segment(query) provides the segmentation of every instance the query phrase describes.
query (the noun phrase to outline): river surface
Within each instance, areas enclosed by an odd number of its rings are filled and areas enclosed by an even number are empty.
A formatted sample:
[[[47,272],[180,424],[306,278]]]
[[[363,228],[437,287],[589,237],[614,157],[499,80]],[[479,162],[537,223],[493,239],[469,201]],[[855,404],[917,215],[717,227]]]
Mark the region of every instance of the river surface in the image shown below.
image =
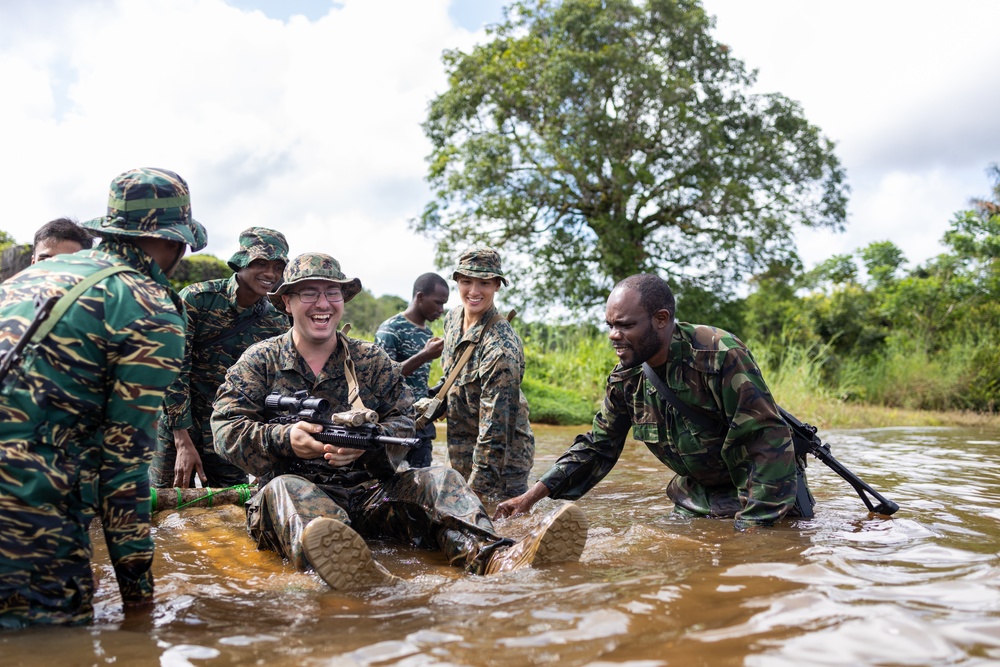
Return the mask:
[[[581,562],[488,576],[466,575],[447,565],[439,554],[390,543],[372,543],[374,555],[406,582],[354,595],[333,594],[315,574],[297,572],[270,552],[257,552],[246,536],[240,507],[161,512],[156,518],[156,604],[151,614],[125,619],[107,553],[95,528],[95,564],[100,581],[93,627],[0,632],[0,665],[322,666],[587,665],[592,667],[882,665],[999,665],[1000,654],[1000,432],[945,428],[896,428],[823,433],[838,460],[901,507],[892,518],[871,516],[850,487],[819,461],[810,459],[809,478],[817,503],[816,517],[750,533],[734,532],[731,521],[675,517],[663,492],[669,474],[644,447],[631,442],[615,470],[580,503],[592,525]],[[536,474],[545,471],[579,429],[537,426]],[[500,522],[500,531],[518,537],[556,503],[546,500],[530,516]]]

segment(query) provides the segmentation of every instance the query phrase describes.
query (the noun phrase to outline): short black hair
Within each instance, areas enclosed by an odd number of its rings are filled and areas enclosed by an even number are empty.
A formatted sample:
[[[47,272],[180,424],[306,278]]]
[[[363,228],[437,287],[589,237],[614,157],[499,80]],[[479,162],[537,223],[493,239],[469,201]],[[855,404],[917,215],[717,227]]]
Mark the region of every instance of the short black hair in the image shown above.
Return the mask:
[[[72,241],[78,243],[82,249],[89,249],[93,247],[94,237],[89,231],[70,218],[62,217],[51,221],[43,225],[35,234],[33,242],[33,248],[43,241],[50,239],[56,239],[62,241]]]
[[[414,282],[412,296],[416,296],[418,292],[427,295],[432,295],[438,286],[443,286],[446,291],[450,291],[449,287],[445,279],[436,273],[431,272],[420,275]]]
[[[666,309],[673,318],[675,314],[675,299],[672,291],[666,281],[656,274],[635,274],[624,279],[617,284],[615,288],[630,289],[636,290],[640,296],[640,302],[650,317],[659,310]]]

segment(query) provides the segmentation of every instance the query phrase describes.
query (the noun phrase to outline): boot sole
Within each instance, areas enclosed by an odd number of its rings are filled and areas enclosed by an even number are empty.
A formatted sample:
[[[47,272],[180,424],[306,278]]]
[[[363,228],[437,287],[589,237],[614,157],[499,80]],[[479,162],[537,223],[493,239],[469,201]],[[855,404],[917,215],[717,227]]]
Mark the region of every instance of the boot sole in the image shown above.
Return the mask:
[[[345,591],[390,584],[400,580],[373,559],[371,553],[364,540],[357,532],[339,520],[327,518],[317,518],[310,522],[302,532],[303,551],[316,572],[334,591]]]
[[[589,523],[583,510],[575,504],[566,503],[551,517],[549,525],[542,536],[534,557],[532,565],[540,565],[549,563],[570,562],[578,561],[585,547]]]

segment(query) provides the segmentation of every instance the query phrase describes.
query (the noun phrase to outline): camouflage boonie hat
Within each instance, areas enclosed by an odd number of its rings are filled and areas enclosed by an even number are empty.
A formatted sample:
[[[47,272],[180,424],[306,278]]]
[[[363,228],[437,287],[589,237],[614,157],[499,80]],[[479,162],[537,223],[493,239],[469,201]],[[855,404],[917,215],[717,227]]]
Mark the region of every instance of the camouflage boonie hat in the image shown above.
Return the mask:
[[[138,237],[159,238],[186,243],[194,252],[203,249],[207,243],[207,233],[204,227],[191,217],[190,193],[187,183],[175,172],[156,168],[142,168],[125,172],[113,180],[110,187],[107,215],[80,223],[101,237]]]
[[[228,261],[228,265],[233,271],[237,271],[248,266],[254,259],[263,259],[269,261],[280,261],[286,265],[288,261],[288,246],[285,236],[281,233],[271,229],[260,227],[251,227],[241,232],[239,239],[240,247]]]
[[[504,285],[509,284],[502,271],[500,257],[496,250],[486,246],[478,246],[469,249],[461,255],[452,276],[452,280],[458,280],[456,276],[461,275],[482,279],[499,278]]]
[[[323,253],[305,253],[296,257],[287,264],[283,274],[283,282],[275,292],[269,292],[268,296],[275,307],[284,314],[289,314],[285,308],[282,296],[288,292],[290,287],[298,283],[309,280],[322,280],[335,283],[341,286],[345,304],[361,291],[362,285],[358,278],[348,279],[343,273],[339,262],[331,256]]]

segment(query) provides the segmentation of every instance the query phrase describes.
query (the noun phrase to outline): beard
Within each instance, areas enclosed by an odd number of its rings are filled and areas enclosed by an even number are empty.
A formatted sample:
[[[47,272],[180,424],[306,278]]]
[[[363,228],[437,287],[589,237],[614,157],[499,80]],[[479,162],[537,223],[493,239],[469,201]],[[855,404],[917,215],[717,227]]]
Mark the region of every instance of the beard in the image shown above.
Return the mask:
[[[660,350],[661,344],[659,337],[650,323],[649,327],[643,335],[634,345],[630,344],[625,348],[628,353],[620,357],[620,364],[623,370],[632,368],[640,365],[652,357]]]

